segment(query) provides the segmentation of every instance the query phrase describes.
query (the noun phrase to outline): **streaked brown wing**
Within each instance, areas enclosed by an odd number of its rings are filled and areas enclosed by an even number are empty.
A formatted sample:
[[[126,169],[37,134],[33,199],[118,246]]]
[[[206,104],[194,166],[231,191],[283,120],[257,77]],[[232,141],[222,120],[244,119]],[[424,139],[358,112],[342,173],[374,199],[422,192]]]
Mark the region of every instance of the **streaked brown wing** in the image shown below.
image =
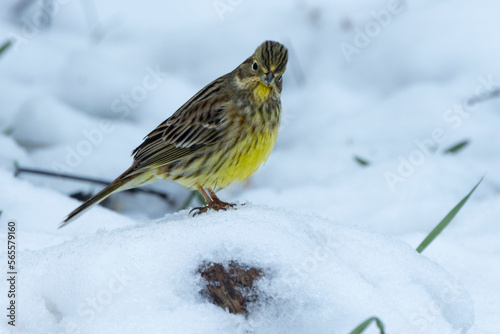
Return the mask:
[[[225,119],[228,102],[228,95],[221,92],[223,76],[205,87],[186,103],[170,117],[144,138],[144,142],[132,152],[136,165],[135,172],[158,167],[172,162],[192,153],[205,146],[217,143],[220,139],[222,130],[226,124]]]

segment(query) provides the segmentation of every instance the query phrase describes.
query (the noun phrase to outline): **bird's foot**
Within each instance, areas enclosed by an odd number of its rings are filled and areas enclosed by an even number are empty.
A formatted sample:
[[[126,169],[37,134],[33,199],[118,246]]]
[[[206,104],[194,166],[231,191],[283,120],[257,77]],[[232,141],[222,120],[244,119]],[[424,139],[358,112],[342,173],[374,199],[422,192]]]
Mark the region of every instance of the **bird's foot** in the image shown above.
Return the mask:
[[[234,203],[230,203],[222,201],[218,199],[215,199],[211,208],[217,211],[222,210],[226,211],[228,207],[229,208],[232,208],[236,206],[236,204]]]
[[[221,210],[225,211],[229,208],[232,208],[237,205],[235,203],[231,203],[225,202],[218,200],[220,201],[215,201],[204,206],[200,207],[196,207],[192,209],[189,213],[189,214],[193,213],[193,217],[199,214],[205,213],[206,212],[210,209],[217,211],[221,211]],[[194,213],[192,212],[195,211]]]

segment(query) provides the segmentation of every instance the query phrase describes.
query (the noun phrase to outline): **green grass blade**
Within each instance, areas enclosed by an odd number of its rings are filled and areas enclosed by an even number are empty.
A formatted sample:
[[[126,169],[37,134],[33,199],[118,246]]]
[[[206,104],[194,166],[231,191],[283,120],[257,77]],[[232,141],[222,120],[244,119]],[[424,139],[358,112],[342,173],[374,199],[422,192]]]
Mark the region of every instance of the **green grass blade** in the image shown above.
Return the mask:
[[[421,253],[448,225],[453,219],[476,189],[483,180],[484,178],[483,176],[479,181],[465,197],[451,210],[433,230],[427,236],[417,248],[417,252]]]
[[[470,141],[467,139],[466,139],[454,145],[443,151],[444,154],[456,154],[467,146],[469,145]]]
[[[354,156],[354,160],[358,163],[363,166],[367,166],[371,163],[369,161],[365,159],[358,156]]]
[[[380,331],[381,334],[385,334],[384,326],[382,322],[379,318],[375,317],[371,317],[362,323],[358,326],[352,331],[351,330],[350,334],[359,334],[365,331],[368,326],[373,322],[375,322]]]
[[[206,200],[205,199],[202,194],[198,191],[196,191],[196,195],[199,201],[202,205],[202,206],[206,206],[207,204]]]
[[[207,205],[207,204],[204,198],[199,191],[193,189],[187,199],[184,203],[179,210],[183,210],[188,208],[194,198],[196,197],[202,205],[203,206]]]
[[[190,195],[188,197],[184,203],[180,208],[179,210],[184,210],[188,208],[191,202],[196,195],[196,191],[191,191]]]
[[[11,46],[12,42],[9,40],[6,42],[1,46],[0,47],[0,56]]]

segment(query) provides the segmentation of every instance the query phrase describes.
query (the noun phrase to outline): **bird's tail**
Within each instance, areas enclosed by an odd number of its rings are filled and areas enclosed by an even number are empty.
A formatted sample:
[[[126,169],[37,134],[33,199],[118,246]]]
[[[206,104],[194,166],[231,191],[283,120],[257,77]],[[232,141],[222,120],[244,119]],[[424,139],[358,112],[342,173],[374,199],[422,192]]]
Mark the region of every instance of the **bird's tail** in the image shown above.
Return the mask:
[[[95,205],[99,203],[108,197],[112,194],[116,192],[136,187],[140,185],[148,182],[150,178],[140,177],[147,173],[139,173],[131,176],[132,172],[132,167],[125,172],[101,191],[91,198],[86,201],[81,205],[69,214],[65,220],[60,224],[59,229],[69,224]]]

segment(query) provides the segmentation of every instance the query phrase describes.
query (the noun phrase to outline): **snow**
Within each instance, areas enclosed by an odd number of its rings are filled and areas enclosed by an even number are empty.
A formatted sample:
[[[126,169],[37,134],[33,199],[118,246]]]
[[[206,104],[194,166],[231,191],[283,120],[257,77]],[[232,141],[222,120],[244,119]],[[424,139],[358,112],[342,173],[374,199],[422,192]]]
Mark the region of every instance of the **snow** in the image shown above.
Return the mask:
[[[57,332],[63,329],[71,333],[111,333],[162,332],[165,328],[174,333],[232,333],[250,329],[257,333],[314,333],[347,332],[363,319],[375,314],[384,319],[388,332],[406,327],[411,334],[425,329],[427,333],[458,333],[469,328],[474,318],[471,298],[463,286],[439,266],[417,253],[407,244],[394,238],[374,234],[359,228],[346,226],[312,215],[299,215],[283,210],[261,206],[247,205],[235,210],[189,218],[185,210],[162,219],[70,241],[39,251],[28,251],[23,254],[23,291],[19,304],[34,312],[30,322],[21,326],[25,332]],[[262,302],[249,317],[230,315],[200,297],[201,277],[195,273],[204,261],[227,263],[235,258],[245,264],[263,269],[266,277],[257,283]],[[193,322],[185,320],[201,317],[201,321]]]
[[[18,223],[19,281],[18,333],[124,333],[131,332],[214,333],[346,333],[370,316],[379,316],[390,333],[497,333],[500,329],[500,243],[500,157],[499,153],[500,101],[494,94],[500,87],[498,2],[492,0],[470,1],[359,0],[347,1],[157,1],[85,1],[57,0],[51,27],[39,28],[34,20],[38,1],[24,15],[24,21],[13,19],[11,8],[18,1],[10,0],[0,4],[0,42],[13,37],[15,44],[0,57],[0,184],[0,240],[6,240],[6,223],[13,218]],[[150,194],[119,194],[110,199],[117,212],[98,206],[64,229],[57,230],[58,223],[79,204],[68,194],[100,190],[98,185],[25,174],[14,176],[14,165],[111,180],[131,165],[130,153],[143,137],[207,83],[235,68],[265,39],[279,40],[290,49],[289,65],[284,79],[283,118],[277,144],[266,164],[247,181],[219,192],[223,200],[247,204],[235,210],[188,218],[187,210],[179,211],[190,192],[174,183],[159,181],[147,187],[170,194],[174,206]],[[229,314],[199,296],[200,280],[195,270],[204,260],[228,262],[233,259],[263,268],[267,275],[257,286],[265,299],[247,318]],[[450,225],[421,255],[413,251],[433,227],[463,198],[484,174],[484,181]],[[89,312],[88,298],[104,297],[112,284],[119,290],[99,311]],[[466,139],[470,144],[456,154],[444,154],[446,149]],[[5,283],[0,285],[0,308],[7,304]],[[363,167],[353,159],[357,156],[370,162]],[[123,286],[117,283],[121,274],[130,278]],[[2,321],[0,333],[13,330]],[[6,247],[0,247],[2,259],[6,259]]]

